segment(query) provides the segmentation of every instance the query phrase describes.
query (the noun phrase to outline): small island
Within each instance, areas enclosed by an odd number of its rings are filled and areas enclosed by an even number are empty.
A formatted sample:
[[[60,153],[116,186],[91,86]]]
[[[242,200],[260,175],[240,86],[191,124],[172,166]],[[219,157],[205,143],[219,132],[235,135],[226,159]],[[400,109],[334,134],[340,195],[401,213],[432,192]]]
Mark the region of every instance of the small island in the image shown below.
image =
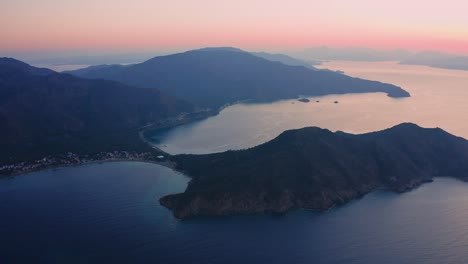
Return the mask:
[[[271,141],[250,149],[203,155],[180,155],[169,157],[175,163],[176,169],[185,173],[192,178],[185,192],[161,197],[160,203],[173,211],[174,216],[181,219],[186,219],[198,216],[268,213],[282,213],[295,209],[302,209],[324,211],[362,196],[377,188],[384,188],[397,192],[405,192],[431,180],[435,176],[451,176],[464,180],[468,179],[468,141],[450,134],[438,128],[428,129],[409,123],[405,123],[382,131],[358,135],[331,131],[314,127],[286,131]]]

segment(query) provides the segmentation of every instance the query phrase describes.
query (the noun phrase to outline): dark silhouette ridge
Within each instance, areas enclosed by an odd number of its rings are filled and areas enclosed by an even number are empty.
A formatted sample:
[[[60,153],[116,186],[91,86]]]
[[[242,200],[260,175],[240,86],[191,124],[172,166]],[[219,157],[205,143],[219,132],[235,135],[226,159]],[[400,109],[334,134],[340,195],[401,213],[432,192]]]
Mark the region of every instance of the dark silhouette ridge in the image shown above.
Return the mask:
[[[0,58],[0,66],[2,70],[1,74],[5,76],[9,73],[14,74],[17,72],[27,73],[27,74],[35,76],[42,76],[51,74],[56,72],[46,68],[41,68],[33,67],[21,61],[12,58],[2,57],[4,58]]]
[[[151,148],[140,140],[137,130],[141,126],[170,117],[176,116],[183,112],[193,111],[192,104],[168,96],[155,89],[147,89],[132,87],[112,81],[83,79],[67,74],[62,74],[46,69],[35,68],[17,60],[6,58],[0,58],[0,123],[2,135],[0,139],[0,164],[40,158],[46,155],[69,152],[86,153],[93,153],[99,151],[124,150],[138,150]]]

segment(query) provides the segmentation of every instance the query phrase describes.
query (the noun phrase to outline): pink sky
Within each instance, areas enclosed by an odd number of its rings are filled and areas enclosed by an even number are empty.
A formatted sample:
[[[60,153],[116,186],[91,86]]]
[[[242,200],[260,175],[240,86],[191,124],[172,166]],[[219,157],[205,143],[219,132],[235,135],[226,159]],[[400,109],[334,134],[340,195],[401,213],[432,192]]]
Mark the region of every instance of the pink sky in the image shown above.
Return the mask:
[[[217,1],[213,0],[127,0],[9,0],[0,2],[0,51],[59,50],[75,49],[88,50],[122,50],[135,51],[181,49],[208,46],[233,46],[245,49],[278,50],[302,49],[309,47],[326,45],[334,47],[358,46],[382,49],[403,48],[414,50],[436,50],[457,53],[468,54],[468,1],[456,0],[435,1],[403,0],[384,1],[372,0],[321,0],[300,0],[296,1],[258,0]]]

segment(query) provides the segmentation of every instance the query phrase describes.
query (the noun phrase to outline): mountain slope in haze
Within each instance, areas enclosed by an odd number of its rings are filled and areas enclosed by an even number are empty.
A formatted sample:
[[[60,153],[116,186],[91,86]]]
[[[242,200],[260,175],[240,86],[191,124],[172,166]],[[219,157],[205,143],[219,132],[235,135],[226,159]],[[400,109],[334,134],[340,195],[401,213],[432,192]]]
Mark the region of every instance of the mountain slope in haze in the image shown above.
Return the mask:
[[[433,176],[452,176],[468,180],[468,141],[450,134],[440,129],[424,129],[413,124],[405,123],[383,131],[359,135],[354,135],[341,132],[333,133],[327,130],[313,127],[287,131],[271,141],[251,149],[204,155],[179,155],[171,157],[177,164],[177,168],[193,178],[184,193],[169,195],[160,199],[161,204],[171,209],[176,217],[183,219],[201,215],[222,215],[273,212],[281,213],[291,209],[302,208],[316,210],[325,210],[363,195],[378,187],[384,186],[398,192],[409,190],[426,181],[430,181]]]
[[[275,54],[263,52],[254,52],[250,54],[275,62],[280,62],[286,65],[293,66],[303,66],[310,69],[315,70],[319,70],[313,66],[318,65],[322,63],[315,61],[310,61],[310,62],[303,60],[294,58],[287,55],[281,54]]]
[[[96,71],[104,70],[109,72],[110,73],[113,71],[117,72],[126,67],[132,66],[133,64],[128,65],[112,64],[111,65],[107,64],[104,64],[100,65],[90,66],[88,67],[71,71],[66,71],[62,73],[74,73],[71,75],[80,76],[85,76],[89,74],[91,74]]]
[[[338,73],[325,71],[317,71],[300,66],[291,66],[278,62],[273,62],[240,50],[225,48],[209,48],[154,58],[142,63],[127,67],[115,66],[105,68],[83,71],[71,71],[70,73],[89,78],[96,78],[113,80],[135,86],[147,88],[155,87],[174,96],[188,101],[198,106],[211,108],[215,109],[226,104],[244,100],[253,100],[259,102],[266,102],[284,99],[296,98],[300,95],[305,96],[315,96],[333,94],[379,92],[383,92],[393,97],[406,97],[410,94],[396,86],[373,81],[369,81],[350,77]]]
[[[0,124],[2,136],[0,138],[0,163],[21,161],[58,153],[71,152],[92,153],[97,151],[120,150],[137,150],[145,145],[139,139],[137,129],[151,122],[156,122],[163,119],[193,110],[192,104],[175,99],[162,93],[156,89],[147,89],[132,87],[112,81],[83,79],[67,74],[62,74],[46,69],[35,68],[17,60],[6,58],[0,58]]]
[[[426,51],[414,53],[403,49],[387,50],[377,50],[366,48],[341,48],[315,47],[296,52],[291,53],[294,57],[306,59],[312,59],[326,61],[334,60],[357,61],[368,61],[372,62],[387,61],[397,61],[401,64],[412,65],[423,65],[437,68],[461,70],[468,70],[468,56],[450,54],[433,51]]]
[[[458,70],[468,70],[468,56],[460,56],[447,54],[436,52],[422,52],[415,54],[406,59],[401,61],[400,64],[415,65],[423,65],[438,68]]]
[[[317,47],[309,48],[301,51],[293,52],[290,54],[298,58],[326,61],[334,60],[357,61],[398,61],[403,60],[411,56],[413,54],[406,50],[401,49],[389,50],[384,51],[367,48],[354,47],[344,48],[332,48],[324,46],[322,47]]]

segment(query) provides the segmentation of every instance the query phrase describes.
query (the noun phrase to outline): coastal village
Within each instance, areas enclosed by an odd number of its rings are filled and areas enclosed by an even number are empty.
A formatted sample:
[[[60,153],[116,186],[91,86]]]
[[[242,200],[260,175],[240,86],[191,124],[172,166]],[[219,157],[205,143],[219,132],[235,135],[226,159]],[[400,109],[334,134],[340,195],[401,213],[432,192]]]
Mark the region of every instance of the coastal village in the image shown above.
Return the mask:
[[[55,155],[50,155],[40,159],[30,161],[26,161],[8,164],[0,164],[0,177],[5,176],[12,176],[40,170],[58,167],[75,166],[90,163],[116,161],[140,161],[156,163],[164,166],[171,167],[171,163],[167,159],[169,155],[158,148],[151,142],[145,138],[144,133],[146,131],[154,132],[158,130],[165,129],[188,123],[193,121],[198,120],[217,114],[219,112],[206,109],[202,109],[189,113],[183,113],[173,118],[167,118],[155,124],[149,124],[140,128],[139,136],[141,140],[150,146],[154,151],[149,152],[129,151],[122,151],[102,152],[94,154],[79,154],[71,152]]]
[[[81,155],[69,152],[63,155],[49,156],[33,161],[28,161],[4,165],[0,165],[0,176],[16,175],[29,172],[50,168],[66,166],[74,166],[89,163],[113,161],[142,161],[163,163],[163,162],[167,161],[167,156],[159,153],[151,152],[121,151],[114,151],[112,152],[102,152],[91,155]]]

